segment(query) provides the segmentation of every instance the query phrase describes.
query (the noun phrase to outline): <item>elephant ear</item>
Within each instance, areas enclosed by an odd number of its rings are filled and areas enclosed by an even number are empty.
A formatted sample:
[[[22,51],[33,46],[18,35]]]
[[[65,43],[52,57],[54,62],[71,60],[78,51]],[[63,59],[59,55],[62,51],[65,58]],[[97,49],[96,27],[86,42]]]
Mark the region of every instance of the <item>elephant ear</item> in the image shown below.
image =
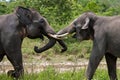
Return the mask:
[[[32,23],[32,13],[29,9],[19,6],[18,6],[16,10],[16,13],[19,19],[19,22],[25,25],[28,25]]]
[[[83,25],[81,29],[87,29],[90,21],[91,20],[87,17],[85,20],[85,24]]]

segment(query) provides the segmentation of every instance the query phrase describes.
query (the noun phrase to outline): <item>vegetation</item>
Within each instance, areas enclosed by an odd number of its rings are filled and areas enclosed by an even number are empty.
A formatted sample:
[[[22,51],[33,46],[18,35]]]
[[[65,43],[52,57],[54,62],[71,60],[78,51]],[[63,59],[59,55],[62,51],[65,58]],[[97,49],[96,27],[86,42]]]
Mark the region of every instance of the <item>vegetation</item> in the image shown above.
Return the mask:
[[[89,11],[95,12],[96,14],[101,15],[109,16],[114,15],[119,15],[120,13],[120,0],[86,0],[51,0],[17,0],[0,0],[0,12],[1,16],[3,14],[11,13],[14,9],[14,8],[18,6],[22,6],[30,8],[33,8],[40,12],[41,15],[47,18],[47,19],[50,24],[55,30],[56,32],[68,25],[70,22],[84,12]],[[70,38],[65,38],[64,40],[66,43],[68,47],[68,51],[65,53],[70,54],[78,54],[78,56],[80,56],[84,58],[85,56],[89,56],[88,53],[90,53],[92,45],[92,43],[91,41],[87,41],[80,43],[76,40],[68,36]],[[34,40],[30,40],[26,39],[28,41],[24,41],[23,48],[23,53],[34,53],[34,51],[30,48],[33,48],[34,45],[36,45],[40,46],[46,44],[47,40],[43,42],[40,42],[38,39],[33,41]],[[57,53],[59,54],[60,47],[58,45],[53,48],[45,52],[46,53]],[[28,45],[29,43],[29,47]]]
[[[106,16],[119,15],[120,13],[120,0],[8,0],[0,0],[0,15],[5,14],[11,13],[14,9],[14,8],[18,6],[22,6],[36,9],[41,15],[45,17],[53,28],[54,28],[56,32],[68,25],[70,22],[81,14],[87,11],[91,11],[97,13],[95,14]],[[46,70],[36,74],[32,73],[28,75],[29,74],[25,74],[24,80],[85,80],[85,70],[83,69],[79,71],[71,72],[65,72],[61,73],[57,72],[52,68],[51,68],[46,69]],[[88,58],[92,47],[92,41],[84,41],[80,43],[75,39],[73,39],[69,36],[64,39],[68,47],[68,50],[62,55],[68,56],[65,58],[68,58],[68,61],[73,61],[73,59],[74,57],[70,55],[75,55],[77,59],[78,58]],[[22,50],[23,54],[27,55],[36,54],[33,50],[33,47],[36,45],[40,47],[41,47],[49,41],[46,38],[45,41],[40,41],[39,39],[31,40],[27,38],[25,38],[25,39],[22,46]],[[41,56],[42,54],[45,58],[47,54],[47,56],[46,60],[51,60],[51,56],[54,56],[51,54],[61,54],[60,52],[60,48],[61,48],[57,43],[54,47],[46,51],[41,54]],[[109,80],[107,72],[107,70],[104,70],[100,69],[102,70],[97,70],[93,80]],[[4,74],[1,74],[0,77],[1,80],[13,80],[10,78],[6,76],[8,75]],[[118,71],[118,79],[120,79],[120,71]],[[21,80],[23,80],[22,78]]]
[[[53,27],[57,29],[58,27],[62,28],[61,27],[62,24],[64,28],[65,27],[64,25],[69,23],[70,21],[78,16],[82,13],[86,11],[92,11],[98,14],[103,15],[118,15],[120,12],[120,4],[119,6],[120,1],[118,0],[110,1],[112,0],[51,0],[53,1],[49,0],[11,0],[8,2],[5,1],[7,0],[0,0],[1,1],[0,4],[0,13],[2,14],[9,13],[13,10],[14,10],[15,7],[19,6],[23,6],[33,8],[40,12],[41,14],[42,15],[46,17],[49,22],[50,22],[52,26],[53,24]],[[55,25],[57,24],[58,26]]]
[[[85,75],[85,69],[82,69],[78,71],[73,72],[75,71],[69,71],[61,73],[54,70],[54,68],[48,67],[47,69],[39,73],[32,73],[28,75],[29,74],[25,74],[24,76],[25,77],[18,80],[86,80]],[[107,70],[102,69],[98,69],[100,70],[97,70],[94,76],[94,79],[92,80],[109,80],[108,73],[107,75]],[[1,76],[0,74],[0,79],[3,80],[13,80],[13,79],[7,76],[5,75],[7,74],[2,74]],[[120,76],[119,77],[120,73],[120,72],[118,69],[118,75],[117,73],[118,77],[119,80]]]

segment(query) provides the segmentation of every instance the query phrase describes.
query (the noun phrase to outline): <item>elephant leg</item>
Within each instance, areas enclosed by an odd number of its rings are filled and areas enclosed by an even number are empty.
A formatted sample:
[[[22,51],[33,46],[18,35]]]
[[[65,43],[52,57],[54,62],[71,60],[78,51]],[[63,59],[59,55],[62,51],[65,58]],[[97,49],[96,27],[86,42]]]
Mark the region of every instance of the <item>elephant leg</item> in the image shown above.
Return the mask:
[[[8,60],[10,61],[14,68],[14,70],[7,71],[9,72],[7,73],[9,77],[10,76],[16,78],[16,79],[20,77],[20,75],[21,77],[24,72],[22,60],[22,54],[21,53],[17,51],[19,53],[14,52],[16,53],[8,53],[7,56]]]
[[[117,57],[116,57],[109,53],[106,53],[105,56],[107,64],[109,76],[110,76],[110,80],[119,80],[117,79],[116,70],[116,65]]]
[[[105,46],[101,44],[97,44],[94,40],[93,47],[90,57],[87,70],[86,72],[87,80],[91,80],[92,79],[95,72],[100,62],[103,57],[105,52],[105,47],[104,49]]]
[[[1,54],[0,55],[0,62],[4,59],[2,58],[6,55],[3,53]]]
[[[6,54],[2,46],[0,46],[0,62],[1,62]],[[0,40],[0,45],[2,45],[1,42]]]
[[[4,46],[3,44],[4,50],[6,53],[6,55],[9,61],[10,61],[14,68],[14,70],[12,70],[8,71],[8,75],[10,75],[12,77],[16,78],[16,79],[20,77],[23,73],[24,72],[22,59],[21,44],[22,42],[20,37],[18,36],[7,36],[6,38],[5,36],[4,42],[3,40]]]
[[[100,62],[104,55],[99,55],[97,54],[97,50],[93,50],[93,51],[90,57],[87,70],[86,75],[88,80],[91,80],[92,79],[95,72]]]

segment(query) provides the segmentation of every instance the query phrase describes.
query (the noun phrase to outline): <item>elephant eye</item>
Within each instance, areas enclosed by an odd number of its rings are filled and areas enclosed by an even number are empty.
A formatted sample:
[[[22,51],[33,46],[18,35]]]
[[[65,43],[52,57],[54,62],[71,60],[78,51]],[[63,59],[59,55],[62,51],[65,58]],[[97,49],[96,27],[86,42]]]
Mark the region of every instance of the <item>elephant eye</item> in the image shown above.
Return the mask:
[[[40,21],[38,22],[43,23],[46,21],[43,19],[44,18],[40,19]]]
[[[72,23],[76,26],[77,25],[76,22]]]

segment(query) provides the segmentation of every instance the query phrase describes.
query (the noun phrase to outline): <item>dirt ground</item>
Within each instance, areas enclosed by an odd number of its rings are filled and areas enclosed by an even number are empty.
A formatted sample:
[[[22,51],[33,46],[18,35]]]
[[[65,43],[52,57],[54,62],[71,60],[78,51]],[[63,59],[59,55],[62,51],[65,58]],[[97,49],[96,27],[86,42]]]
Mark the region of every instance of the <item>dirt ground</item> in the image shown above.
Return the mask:
[[[67,71],[79,70],[84,68],[85,70],[87,67],[88,63],[88,59],[82,59],[84,58],[80,59],[76,59],[74,55],[73,60],[67,60],[67,57],[66,56],[58,55],[52,56],[52,59],[51,57],[49,58],[45,56],[41,55],[43,56],[39,55],[28,55],[30,56],[26,55],[23,55],[23,59],[24,69],[26,73],[37,73],[46,69],[46,68],[50,66],[56,68],[54,69],[60,72]],[[6,58],[6,56],[0,64],[0,73],[5,73],[9,70],[13,69],[12,65],[11,64]],[[103,59],[100,64],[98,68],[103,68],[107,69],[105,60]],[[118,60],[117,65],[118,68],[120,68],[120,60]]]

